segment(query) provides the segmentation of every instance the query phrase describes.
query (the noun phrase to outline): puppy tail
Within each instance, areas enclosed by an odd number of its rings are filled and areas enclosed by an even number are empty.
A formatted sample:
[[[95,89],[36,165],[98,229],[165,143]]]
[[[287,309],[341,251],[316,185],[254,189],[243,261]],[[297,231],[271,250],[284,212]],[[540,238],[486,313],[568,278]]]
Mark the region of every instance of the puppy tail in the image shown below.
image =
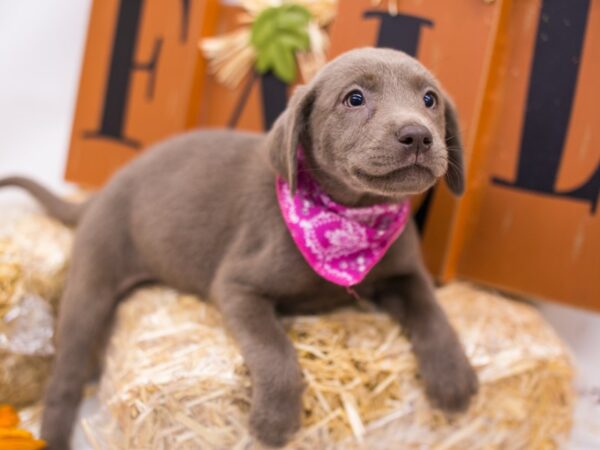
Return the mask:
[[[89,203],[89,201],[81,203],[74,203],[66,201],[51,192],[43,186],[33,180],[23,177],[14,176],[12,177],[0,178],[0,187],[11,186],[17,186],[29,192],[36,200],[40,202],[49,215],[69,226],[75,226]]]

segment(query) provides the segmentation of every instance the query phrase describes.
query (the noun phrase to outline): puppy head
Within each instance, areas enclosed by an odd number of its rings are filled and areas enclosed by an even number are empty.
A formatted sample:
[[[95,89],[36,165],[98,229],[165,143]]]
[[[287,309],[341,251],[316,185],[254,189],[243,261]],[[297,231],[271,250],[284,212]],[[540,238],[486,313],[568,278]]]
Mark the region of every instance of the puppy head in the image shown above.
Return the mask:
[[[305,151],[308,169],[335,200],[351,202],[364,198],[392,201],[408,195],[425,191],[444,175],[452,193],[461,194],[464,188],[462,149],[456,113],[450,100],[446,97],[435,78],[415,59],[401,52],[388,49],[365,48],[347,52],[326,65],[309,85],[299,87],[291,98],[287,109],[278,119],[269,134],[267,141],[273,166],[288,180],[293,192],[296,183],[297,147],[301,143]]]

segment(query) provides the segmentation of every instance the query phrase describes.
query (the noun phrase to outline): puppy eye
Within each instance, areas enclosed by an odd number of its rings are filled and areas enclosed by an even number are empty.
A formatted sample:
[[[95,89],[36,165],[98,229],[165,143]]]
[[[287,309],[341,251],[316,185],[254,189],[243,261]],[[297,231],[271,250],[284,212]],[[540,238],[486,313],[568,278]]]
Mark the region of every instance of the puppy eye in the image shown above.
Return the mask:
[[[349,107],[358,107],[364,104],[365,102],[364,96],[362,92],[358,90],[354,90],[347,94],[347,95],[344,100],[344,104]]]
[[[435,106],[437,102],[437,98],[435,94],[433,92],[429,91],[424,95],[423,99],[424,103],[427,108],[431,108]]]

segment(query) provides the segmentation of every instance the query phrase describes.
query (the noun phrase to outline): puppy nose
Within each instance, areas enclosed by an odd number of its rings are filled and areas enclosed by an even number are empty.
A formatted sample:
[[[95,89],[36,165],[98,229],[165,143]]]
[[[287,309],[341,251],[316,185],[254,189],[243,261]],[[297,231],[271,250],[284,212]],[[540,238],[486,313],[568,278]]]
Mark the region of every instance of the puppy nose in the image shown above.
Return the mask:
[[[406,125],[397,131],[397,137],[399,141],[406,150],[414,152],[419,151],[425,151],[431,148],[432,144],[432,136],[430,131],[426,127],[421,125],[412,124],[410,125]]]

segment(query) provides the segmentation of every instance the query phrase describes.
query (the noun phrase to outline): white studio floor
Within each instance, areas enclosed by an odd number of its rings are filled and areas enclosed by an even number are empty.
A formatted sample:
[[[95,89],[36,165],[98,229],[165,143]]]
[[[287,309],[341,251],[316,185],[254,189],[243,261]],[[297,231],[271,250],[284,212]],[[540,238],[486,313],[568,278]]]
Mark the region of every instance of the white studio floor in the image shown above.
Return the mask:
[[[33,177],[64,193],[68,187],[62,180],[78,83],[80,63],[83,51],[89,10],[92,0],[58,0],[47,2],[29,0],[18,2],[0,1],[0,174],[19,173]],[[578,399],[575,415],[575,427],[569,449],[578,450],[600,449],[600,335],[600,315],[593,313],[544,302],[537,302],[542,313],[572,350],[578,369],[577,385]],[[32,204],[28,196],[12,191],[0,193],[0,210],[10,204]],[[89,447],[78,428],[74,450],[87,450]],[[86,402],[81,414],[87,415],[97,407],[93,399]]]

